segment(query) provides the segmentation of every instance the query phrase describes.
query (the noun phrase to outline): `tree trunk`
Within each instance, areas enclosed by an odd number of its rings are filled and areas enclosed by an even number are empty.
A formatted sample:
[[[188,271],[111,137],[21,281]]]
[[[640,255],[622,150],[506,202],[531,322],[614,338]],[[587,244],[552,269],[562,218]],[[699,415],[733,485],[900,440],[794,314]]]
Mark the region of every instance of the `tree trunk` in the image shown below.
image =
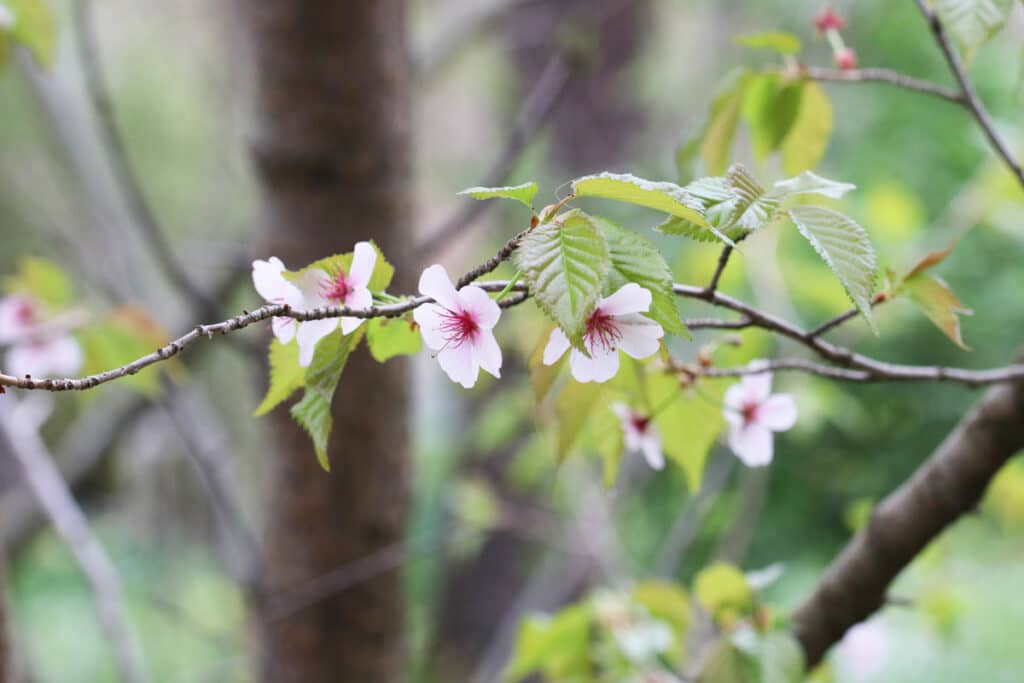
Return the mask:
[[[0,683],[10,683],[14,682],[13,667],[13,651],[11,647],[9,618],[7,607],[6,555],[3,547],[0,545]]]
[[[355,241],[373,238],[396,267],[401,290],[406,291],[411,267],[409,255],[407,164],[410,135],[408,96],[409,70],[404,33],[405,3],[401,0],[349,3],[318,0],[247,0],[256,73],[259,128],[254,150],[266,197],[270,226],[268,254],[279,255],[289,267],[296,268],[333,253],[351,250]],[[351,357],[334,400],[334,428],[329,450],[333,470],[329,475],[319,468],[310,440],[282,409],[275,416],[277,439],[268,523],[268,574],[272,592],[286,591],[402,541],[407,505],[407,365],[397,360],[380,367],[362,349]],[[401,582],[397,572],[389,570],[270,622],[262,653],[263,680],[275,682],[398,681],[403,663]]]

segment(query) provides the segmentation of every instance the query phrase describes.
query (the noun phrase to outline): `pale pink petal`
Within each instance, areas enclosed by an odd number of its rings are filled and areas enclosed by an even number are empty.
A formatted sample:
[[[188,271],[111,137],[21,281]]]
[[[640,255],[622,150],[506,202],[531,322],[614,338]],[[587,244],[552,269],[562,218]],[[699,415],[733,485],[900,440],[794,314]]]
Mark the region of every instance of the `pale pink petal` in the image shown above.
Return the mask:
[[[776,394],[771,396],[763,403],[759,407],[757,411],[757,421],[767,428],[777,432],[785,431],[793,427],[797,419],[797,408],[793,396],[789,394]]]
[[[301,367],[309,367],[314,357],[316,344],[322,339],[327,336],[337,328],[339,323],[337,318],[326,318],[328,319],[304,321],[299,324],[296,336],[300,349],[299,362]]]
[[[442,332],[443,316],[447,311],[440,306],[435,304],[425,304],[415,309],[413,313],[414,319],[419,326],[424,342],[428,348],[435,351],[445,347],[447,340]]]
[[[635,283],[627,283],[610,296],[600,300],[598,307],[601,311],[609,315],[617,316],[635,313],[647,312],[651,306],[652,296],[648,290]]]
[[[616,320],[616,324],[622,336],[619,344],[621,349],[630,356],[637,359],[643,359],[657,352],[660,346],[660,339],[665,335],[662,327],[643,316],[637,315],[629,315]]]
[[[759,404],[767,399],[771,394],[772,375],[768,371],[756,374],[746,375],[742,378],[741,382],[747,402],[755,403]],[[750,365],[756,366],[756,362]]]
[[[466,286],[457,292],[458,308],[471,314],[478,325],[483,328],[490,329],[496,325],[501,314],[501,310],[497,303],[493,300],[480,288],[473,286]]]
[[[84,362],[84,358],[81,346],[75,338],[69,335],[65,335],[46,342],[43,346],[48,354],[49,367],[48,372],[66,376],[76,375]]]
[[[612,402],[609,407],[613,414],[617,416],[622,423],[623,430],[625,431],[626,427],[631,424],[632,411],[627,405],[621,402]]]
[[[297,321],[291,318],[285,317],[274,317],[271,322],[272,332],[281,344],[287,344],[291,342],[295,335],[297,326]]]
[[[662,449],[660,436],[654,430],[653,424],[649,428],[649,433],[642,438],[640,449],[650,467],[655,470],[659,470],[663,469],[665,463]]]
[[[482,330],[472,342],[466,341],[472,346],[474,361],[483,369],[496,378],[500,378],[500,370],[502,363],[502,352],[493,333],[489,330]]]
[[[419,281],[419,289],[420,293],[433,299],[442,306],[453,311],[458,309],[458,300],[455,288],[446,270],[443,266],[435,264],[424,270]]]
[[[479,368],[473,356],[472,346],[468,343],[457,346],[447,346],[438,352],[437,359],[441,367],[453,382],[460,384],[466,388],[472,388],[475,384],[478,376]]]
[[[565,334],[561,329],[556,327],[551,334],[543,354],[543,365],[552,365],[560,359],[571,346],[570,342]]]
[[[744,428],[730,430],[729,443],[730,447],[740,460],[750,467],[756,467],[768,465],[771,461],[773,456],[773,435],[770,430],[755,423]]]
[[[307,269],[293,283],[299,291],[302,302],[297,306],[301,310],[309,310],[321,306],[330,306],[336,303],[323,297],[321,293],[323,289],[330,281],[330,275],[319,269]]]
[[[348,275],[348,281],[353,287],[360,288],[367,288],[371,279],[376,264],[377,256],[377,252],[371,243],[366,241],[362,241],[355,244],[353,259]]]
[[[0,343],[5,345],[13,343],[29,334],[33,326],[31,320],[24,320],[24,310],[32,311],[31,319],[36,317],[36,306],[31,298],[20,295],[11,295],[0,300]]]
[[[737,410],[727,406],[723,411],[723,416],[729,425],[734,429],[738,429],[742,427],[744,423],[744,419],[741,413]]]
[[[723,401],[725,408],[725,413],[728,418],[729,413],[736,414],[741,414],[747,402],[747,393],[743,383],[737,383],[730,386],[726,391]]]
[[[574,348],[570,356],[570,366],[573,377],[580,382],[604,382],[615,376],[619,368],[619,355],[616,349],[609,350],[600,348],[591,350],[591,356],[589,359],[581,352]]]
[[[282,262],[276,257],[272,257],[267,261],[257,260],[253,262],[253,270],[252,275],[255,288],[262,298],[269,302],[276,303],[287,303],[292,306],[301,298],[301,294],[296,286],[287,280],[283,275],[285,268]]]
[[[641,451],[643,442],[641,434],[637,430],[629,421],[622,425],[623,430],[624,444],[625,450],[630,453]]]
[[[372,295],[369,290],[364,287],[360,287],[351,291],[349,295],[346,297],[345,306],[357,310],[366,309],[372,307]],[[345,316],[341,318],[341,326],[343,334],[347,335],[353,332],[363,323],[365,319],[351,316]]]
[[[5,364],[8,373],[17,376],[29,375],[35,378],[42,378],[52,375],[50,350],[46,344],[36,344],[32,343],[11,347],[6,355]]]

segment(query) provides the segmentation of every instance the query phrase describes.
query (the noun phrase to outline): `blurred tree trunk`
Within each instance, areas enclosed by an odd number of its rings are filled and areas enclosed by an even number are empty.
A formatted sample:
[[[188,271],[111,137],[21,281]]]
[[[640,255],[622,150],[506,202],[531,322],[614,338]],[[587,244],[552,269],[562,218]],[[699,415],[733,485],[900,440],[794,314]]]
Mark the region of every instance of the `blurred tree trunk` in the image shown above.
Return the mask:
[[[408,97],[409,71],[404,30],[405,2],[398,0],[351,3],[316,0],[246,0],[256,72],[259,127],[254,150],[265,193],[270,225],[268,254],[279,255],[289,267],[297,267],[336,252],[347,251],[360,239],[374,239],[397,268],[399,287],[406,291],[411,267],[409,255],[407,163],[410,132]],[[407,505],[407,366],[397,360],[380,367],[362,350],[351,357],[334,400],[334,430],[329,449],[333,470],[329,475],[319,468],[309,438],[280,409],[275,417],[277,440],[268,523],[268,573],[273,592],[281,593],[402,541]],[[368,683],[399,680],[404,662],[402,594],[399,574],[392,570],[281,618],[271,618],[263,651],[263,681],[307,683],[349,681]]]
[[[6,553],[0,546],[0,683],[13,683],[14,679],[13,670],[13,652],[11,647],[9,619],[7,609]]]

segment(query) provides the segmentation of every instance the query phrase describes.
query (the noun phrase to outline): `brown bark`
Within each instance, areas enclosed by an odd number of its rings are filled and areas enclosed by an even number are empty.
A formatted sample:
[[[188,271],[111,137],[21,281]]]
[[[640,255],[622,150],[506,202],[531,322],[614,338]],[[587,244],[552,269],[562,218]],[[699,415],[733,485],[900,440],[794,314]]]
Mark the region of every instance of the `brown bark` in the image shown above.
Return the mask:
[[[835,560],[812,594],[794,614],[796,635],[803,647],[809,667],[816,665],[831,646],[838,642],[849,628],[870,616],[884,604],[889,584],[919,553],[949,525],[976,508],[989,483],[1007,460],[1024,447],[1024,382],[993,387],[936,450],[917,470],[913,476],[877,506],[867,527],[855,536]]]
[[[269,253],[280,256],[289,267],[298,267],[334,252],[347,251],[360,239],[375,239],[402,278],[412,271],[409,255],[407,163],[409,141],[408,70],[404,31],[405,3],[401,0],[350,3],[315,0],[247,0],[257,81],[260,128],[254,148],[270,218]],[[402,540],[407,502],[407,365],[397,360],[380,367],[362,350],[351,357],[334,400],[334,432],[328,449],[334,470],[329,475],[319,468],[308,437],[280,410],[275,417],[277,440],[268,524],[268,576],[277,591],[290,589]],[[368,683],[399,680],[403,660],[401,590],[398,572],[386,572],[283,618],[272,619],[263,652],[263,679],[275,682],[358,681]]]

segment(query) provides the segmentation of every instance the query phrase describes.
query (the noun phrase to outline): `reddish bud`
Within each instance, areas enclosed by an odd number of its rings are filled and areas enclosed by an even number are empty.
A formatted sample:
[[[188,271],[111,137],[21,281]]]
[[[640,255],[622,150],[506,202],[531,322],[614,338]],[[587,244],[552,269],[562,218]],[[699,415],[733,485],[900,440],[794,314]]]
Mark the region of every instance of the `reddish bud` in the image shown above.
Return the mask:
[[[814,19],[814,25],[819,32],[824,33],[831,29],[837,30],[841,30],[845,28],[847,24],[846,19],[837,13],[830,7],[825,7]]]
[[[850,48],[844,48],[833,53],[836,66],[842,70],[851,70],[856,69],[858,65],[856,53]]]

